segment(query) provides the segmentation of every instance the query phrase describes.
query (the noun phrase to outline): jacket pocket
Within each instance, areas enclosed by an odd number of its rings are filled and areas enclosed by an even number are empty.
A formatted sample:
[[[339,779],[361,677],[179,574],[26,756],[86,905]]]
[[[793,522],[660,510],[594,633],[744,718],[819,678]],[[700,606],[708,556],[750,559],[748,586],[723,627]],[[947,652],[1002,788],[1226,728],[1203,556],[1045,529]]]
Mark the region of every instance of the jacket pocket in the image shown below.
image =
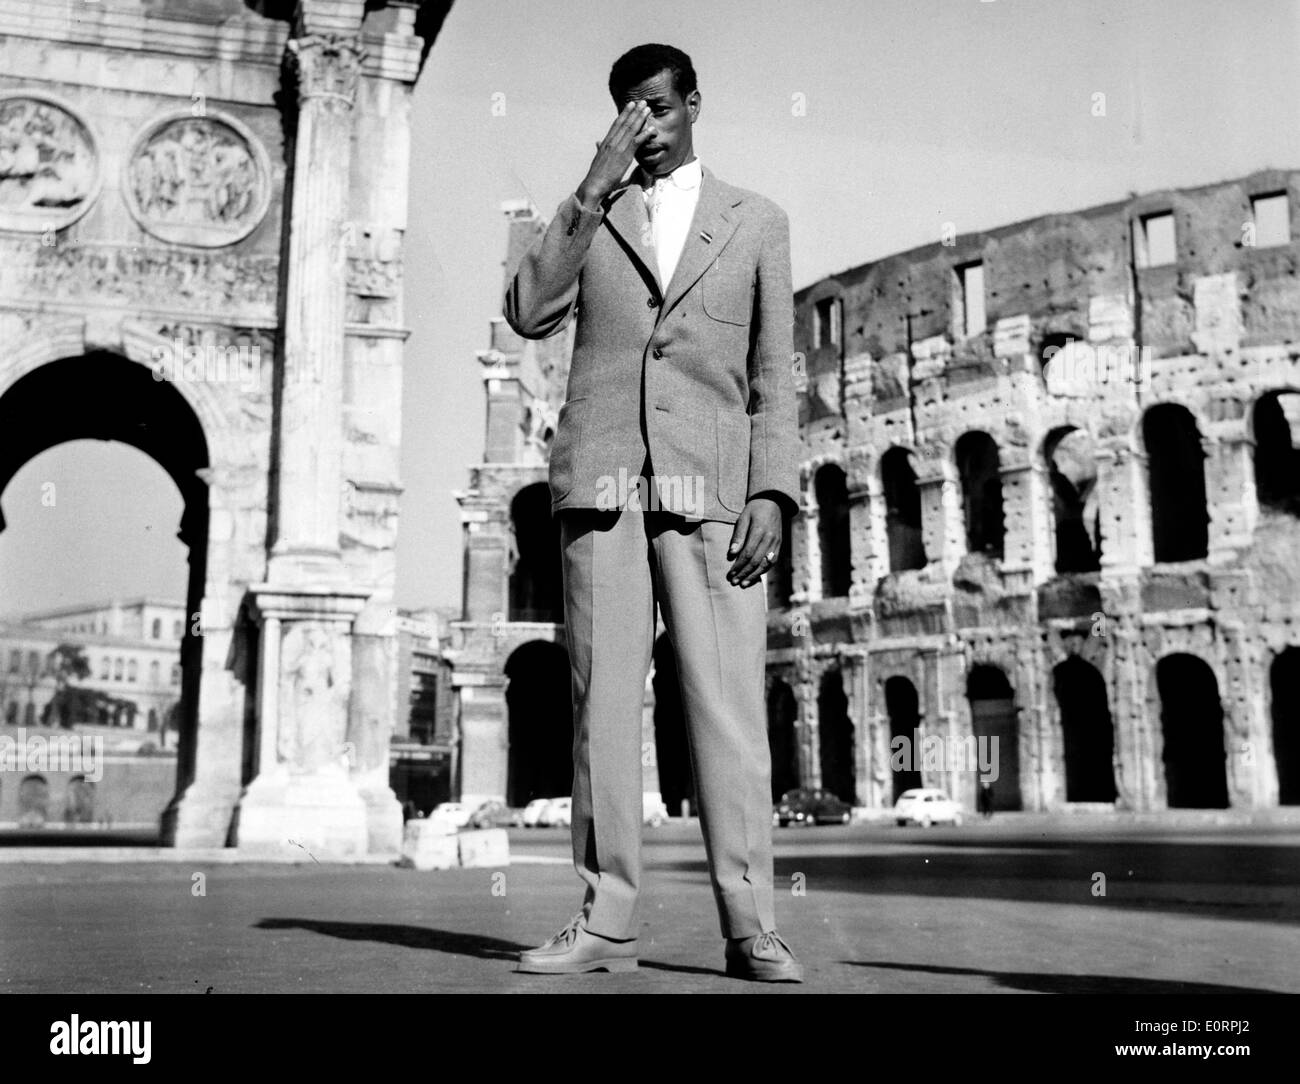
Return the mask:
[[[701,284],[702,302],[705,313],[714,320],[740,326],[748,325],[751,319],[753,300],[753,269],[735,259],[729,263],[721,256],[703,275]]]
[[[717,489],[718,503],[729,511],[737,513],[743,511],[748,484],[751,422],[747,413],[717,407],[716,412],[717,455]]]
[[[548,480],[553,500],[560,500],[569,494],[574,486],[581,445],[584,418],[590,402],[586,396],[563,403],[559,413],[549,459]]]

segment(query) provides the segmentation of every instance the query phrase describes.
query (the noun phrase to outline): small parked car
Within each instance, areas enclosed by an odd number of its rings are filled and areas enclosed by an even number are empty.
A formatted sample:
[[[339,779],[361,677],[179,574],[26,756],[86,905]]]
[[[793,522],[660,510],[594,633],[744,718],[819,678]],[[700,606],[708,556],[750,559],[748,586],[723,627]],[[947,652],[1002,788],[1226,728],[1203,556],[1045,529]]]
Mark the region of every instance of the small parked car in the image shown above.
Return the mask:
[[[774,810],[773,823],[782,827],[793,824],[807,826],[818,824],[849,824],[852,818],[852,807],[828,791],[812,788],[797,788],[782,795]]]
[[[478,829],[515,826],[519,820],[519,812],[506,804],[503,800],[491,799],[482,803],[471,815],[467,826]]]
[[[562,826],[570,826],[572,822],[572,799],[568,797],[551,798],[538,819],[538,825],[551,827]]]
[[[918,788],[905,791],[896,802],[894,810],[897,825],[917,824],[923,827],[944,823],[956,826],[962,824],[962,810],[960,805],[941,790],[933,788]]]
[[[520,817],[520,824],[524,827],[539,827],[542,823],[541,818],[552,800],[548,798],[538,798],[529,801],[524,808]]]
[[[437,805],[431,813],[431,818],[443,818],[451,822],[458,828],[465,827],[472,816],[473,810],[465,804],[458,802],[444,802]]]

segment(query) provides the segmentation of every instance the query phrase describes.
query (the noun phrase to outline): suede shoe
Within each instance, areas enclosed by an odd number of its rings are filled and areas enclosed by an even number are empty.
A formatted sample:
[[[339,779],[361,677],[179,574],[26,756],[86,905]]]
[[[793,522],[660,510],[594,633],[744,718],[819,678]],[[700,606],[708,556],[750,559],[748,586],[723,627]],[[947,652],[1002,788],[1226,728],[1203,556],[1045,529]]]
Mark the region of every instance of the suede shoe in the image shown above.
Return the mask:
[[[539,947],[522,952],[515,970],[521,973],[544,974],[575,974],[602,970],[610,972],[630,972],[638,969],[638,943],[635,939],[627,941],[612,941],[588,932],[585,926],[585,913],[579,912],[565,927]]]
[[[803,979],[803,970],[789,947],[775,931],[766,931],[761,934],[741,939],[728,939],[725,950],[726,976],[752,981],[801,983]]]

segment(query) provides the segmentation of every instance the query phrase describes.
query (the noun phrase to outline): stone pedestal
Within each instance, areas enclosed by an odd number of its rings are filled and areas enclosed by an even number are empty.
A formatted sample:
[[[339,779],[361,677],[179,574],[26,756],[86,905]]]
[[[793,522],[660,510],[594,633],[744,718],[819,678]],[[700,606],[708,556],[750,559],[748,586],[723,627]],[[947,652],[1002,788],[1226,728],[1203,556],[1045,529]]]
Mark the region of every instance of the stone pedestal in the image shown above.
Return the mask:
[[[366,598],[363,594],[324,589],[261,587],[252,588],[250,608],[261,625],[258,683],[257,775],[245,791],[234,816],[233,841],[242,851],[291,858],[303,847],[317,860],[354,858],[369,851],[368,807],[356,782],[348,773],[353,747],[348,741],[348,710],[352,679],[352,625]]]
[[[287,859],[312,857],[319,861],[355,858],[368,853],[367,806],[340,764],[309,773],[292,772],[286,768],[259,775],[246,791],[237,812],[237,847],[250,854],[268,854]]]

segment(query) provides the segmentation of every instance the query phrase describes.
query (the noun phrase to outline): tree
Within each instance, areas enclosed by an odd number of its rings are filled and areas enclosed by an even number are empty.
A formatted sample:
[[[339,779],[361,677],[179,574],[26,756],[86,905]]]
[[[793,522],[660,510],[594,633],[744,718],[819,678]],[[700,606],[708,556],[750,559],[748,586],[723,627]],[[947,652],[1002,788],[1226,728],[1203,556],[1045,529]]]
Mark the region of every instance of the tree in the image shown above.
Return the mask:
[[[93,703],[94,698],[103,695],[71,685],[72,681],[84,679],[91,674],[91,666],[81,645],[60,643],[45,658],[45,671],[54,678],[56,692],[41,714],[44,725],[57,725],[67,728],[80,721],[93,721],[98,718],[98,704]],[[83,717],[83,713],[92,711],[89,720]]]

